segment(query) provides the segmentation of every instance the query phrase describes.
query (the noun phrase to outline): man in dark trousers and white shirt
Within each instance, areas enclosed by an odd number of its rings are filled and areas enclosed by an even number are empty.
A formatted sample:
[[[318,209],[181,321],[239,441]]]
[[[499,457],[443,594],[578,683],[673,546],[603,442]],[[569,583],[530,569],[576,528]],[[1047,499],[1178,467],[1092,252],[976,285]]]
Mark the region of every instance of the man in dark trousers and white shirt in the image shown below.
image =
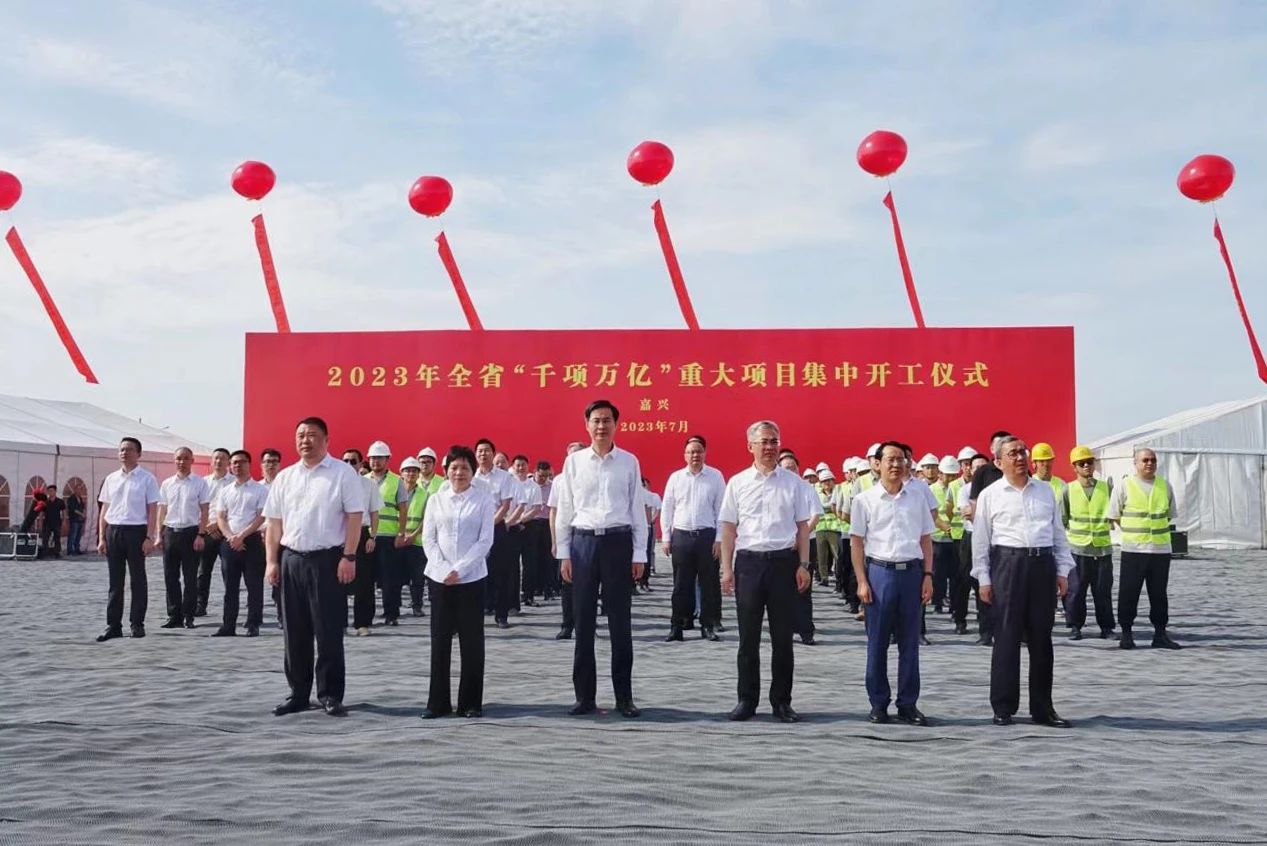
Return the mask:
[[[281,471],[270,487],[264,514],[266,525],[266,580],[271,584],[281,583],[285,650],[284,668],[292,695],[273,710],[277,716],[307,710],[314,678],[313,643],[316,639],[316,683],[319,702],[328,716],[344,716],[345,671],[343,641],[347,610],[345,588],[355,577],[356,553],[361,534],[362,514],[368,503],[363,480],[351,466],[328,455],[328,427],[322,418],[311,417],[300,420],[296,430],[296,447],[301,461]]]
[[[195,616],[206,616],[210,593],[210,587],[215,566],[220,557],[220,551],[223,540],[217,525],[213,523],[208,524],[203,548],[201,552],[197,586],[198,593]],[[213,450],[211,461],[212,473],[205,477],[212,501],[220,490],[233,482],[233,478],[228,472],[230,452],[221,446]]]
[[[721,590],[736,595],[739,634],[737,704],[728,717],[736,721],[749,720],[755,713],[760,691],[760,660],[759,649],[763,617],[768,613],[772,655],[769,697],[775,719],[788,723],[800,720],[791,706],[794,664],[792,637],[797,593],[809,590],[812,578],[809,551],[810,519],[814,511],[805,493],[805,483],[795,473],[778,466],[780,434],[776,423],[764,419],[747,427],[747,443],[754,460],[753,466],[733,476],[727,484],[719,517],[720,524]]]
[[[897,714],[900,721],[915,725],[926,726],[928,721],[916,706],[920,691],[919,650],[923,608],[933,595],[933,554],[931,536],[936,528],[921,490],[904,480],[905,455],[901,445],[888,440],[881,445],[879,482],[853,499],[851,506],[851,561],[857,578],[859,599],[866,607],[867,655],[865,681],[871,708],[869,722],[887,723],[891,689],[887,674],[887,655],[891,636],[896,635],[899,655]]]
[[[575,635],[573,678],[576,700],[569,713],[576,716],[596,711],[596,673],[594,647],[599,587],[601,583],[611,645],[611,672],[617,710],[626,718],[639,717],[640,711],[633,702],[631,674],[633,661],[631,625],[632,584],[641,577],[647,559],[647,524],[641,493],[641,471],[637,458],[613,443],[620,411],[608,400],[591,401],[584,414],[592,445],[569,455],[554,485],[557,494],[556,545],[563,580],[573,584]]]
[[[264,540],[260,530],[264,522],[263,511],[270,489],[251,477],[251,455],[243,449],[231,453],[230,468],[235,482],[221,489],[213,506],[220,531],[224,539],[221,557],[221,568],[225,590],[222,624],[212,637],[235,636],[240,597],[240,582],[245,582],[248,597],[245,630],[247,637],[258,636],[262,618],[265,561]]]
[[[162,628],[193,628],[197,597],[197,575],[207,529],[211,494],[205,479],[192,473],[193,453],[190,447],[179,447],[174,454],[175,474],[164,480],[160,486],[158,521],[161,533],[159,546],[162,551],[166,594],[167,619]]]
[[[1057,714],[1052,703],[1053,658],[1052,631],[1056,601],[1067,593],[1067,578],[1074,565],[1052,486],[1030,476],[1028,447],[1017,437],[1007,436],[999,440],[994,453],[1004,477],[986,487],[977,499],[973,521],[973,576],[979,581],[981,601],[991,604],[994,629],[990,692],[995,725],[1010,725],[1019,707],[1020,640],[1024,634],[1029,654],[1029,708],[1034,723],[1067,729],[1071,724]]]
[[[698,582],[700,598],[700,637],[712,641],[720,640],[715,631],[721,615],[720,570],[717,524],[726,482],[719,471],[705,464],[706,442],[701,435],[691,435],[685,443],[685,466],[671,474],[665,486],[660,516],[663,551],[672,559],[673,583],[671,629],[666,641],[683,641],[683,629],[691,626],[695,614],[696,586]]]
[[[153,474],[138,465],[142,449],[139,439],[126,437],[121,440],[118,451],[121,467],[107,476],[101,488],[98,534],[98,552],[106,556],[109,575],[109,589],[107,609],[107,628],[96,640],[102,642],[122,636],[123,589],[126,575],[131,581],[130,625],[132,638],[145,637],[144,623],[148,601],[148,586],[144,560],[156,545],[159,486]]]

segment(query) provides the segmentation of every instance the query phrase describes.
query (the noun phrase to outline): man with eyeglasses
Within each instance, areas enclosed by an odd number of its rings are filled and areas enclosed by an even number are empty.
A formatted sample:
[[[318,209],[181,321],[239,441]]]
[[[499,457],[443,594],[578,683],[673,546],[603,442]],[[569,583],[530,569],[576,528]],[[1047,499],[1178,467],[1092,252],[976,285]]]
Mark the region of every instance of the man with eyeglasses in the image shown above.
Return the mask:
[[[367,507],[362,516],[362,526],[355,558],[355,575],[348,591],[353,598],[352,625],[357,636],[369,636],[375,612],[375,548],[379,517],[384,501],[380,486],[371,476],[362,474],[363,458],[359,450],[353,448],[344,451],[342,461],[357,471],[365,492]]]
[[[1134,451],[1135,475],[1124,477],[1122,484],[1110,500],[1108,519],[1121,529],[1121,576],[1118,601],[1118,620],[1121,626],[1120,649],[1135,648],[1132,628],[1137,613],[1140,590],[1146,586],[1150,605],[1149,618],[1154,627],[1153,647],[1174,650],[1183,648],[1165,632],[1168,621],[1168,585],[1171,557],[1170,527],[1177,514],[1174,492],[1165,479],[1157,475],[1157,457],[1153,450],[1138,446]]]
[[[1086,601],[1088,588],[1092,595],[1101,639],[1113,639],[1115,623],[1111,597],[1113,580],[1112,545],[1108,515],[1113,488],[1111,479],[1102,480],[1095,477],[1095,457],[1088,447],[1079,444],[1070,452],[1070,461],[1076,469],[1077,478],[1065,487],[1061,496],[1062,517],[1076,568],[1071,572],[1069,590],[1064,600],[1066,617],[1072,629],[1070,639],[1081,640],[1087,614]]]
[[[819,502],[806,496],[807,488],[794,471],[778,465],[780,431],[774,421],[760,420],[747,427],[747,442],[754,464],[731,478],[726,485],[719,514],[721,579],[722,591],[736,596],[739,633],[737,703],[728,716],[731,721],[745,721],[754,716],[760,693],[760,642],[763,617],[768,616],[772,655],[769,699],[775,719],[789,724],[801,719],[791,706],[794,666],[793,634],[798,594],[809,590],[812,579],[809,551],[810,520]]]
[[[996,621],[990,680],[990,698],[995,726],[1011,725],[1020,703],[1020,646],[1023,635],[1029,651],[1029,709],[1034,724],[1067,729],[1072,725],[1057,714],[1052,703],[1053,663],[1052,631],[1055,599],[1066,595],[1068,574],[1074,566],[1052,486],[1030,476],[1029,451],[1021,439],[1009,435],[999,441],[994,454],[1004,477],[982,491],[975,507],[973,535],[973,575],[979,580],[981,600],[993,604]]]
[[[279,450],[270,447],[262,450],[261,455],[262,474],[260,482],[266,489],[270,486],[280,471],[281,467],[281,454]],[[280,584],[271,587],[271,596],[276,611],[279,627],[282,623],[282,610]]]

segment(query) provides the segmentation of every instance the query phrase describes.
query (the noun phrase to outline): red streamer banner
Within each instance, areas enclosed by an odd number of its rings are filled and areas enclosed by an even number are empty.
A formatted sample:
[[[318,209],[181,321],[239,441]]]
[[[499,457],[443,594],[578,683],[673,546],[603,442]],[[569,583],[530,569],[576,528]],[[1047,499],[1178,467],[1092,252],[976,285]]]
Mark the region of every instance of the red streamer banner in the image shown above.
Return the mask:
[[[26,274],[40,299],[58,335],[78,372],[91,384],[99,384],[98,380],[86,360],[43,281],[15,227],[10,227],[5,238],[18,262]]]
[[[688,328],[692,330],[699,330],[700,328],[680,267],[663,212],[660,200],[656,200],[652,207],[654,218],[654,226],[658,236],[670,278],[684,319]]]
[[[280,288],[262,213],[257,215],[251,220],[254,226],[256,246],[259,254],[266,288],[278,333],[287,333],[291,331]]]
[[[890,211],[897,251],[906,289],[917,328],[924,329],[925,325],[912,273],[906,251],[891,190],[884,196],[883,203]]]
[[[483,331],[484,328],[468,292],[451,249],[443,230],[436,239],[439,255],[444,266],[449,275],[470,329],[476,331]]]
[[[1236,276],[1219,222],[1216,216],[1214,224],[1213,234],[1219,246],[1221,256],[1226,266],[1231,284],[1232,290],[1245,328],[1260,380],[1267,382],[1267,365],[1257,340],[1245,305],[1241,294]]]

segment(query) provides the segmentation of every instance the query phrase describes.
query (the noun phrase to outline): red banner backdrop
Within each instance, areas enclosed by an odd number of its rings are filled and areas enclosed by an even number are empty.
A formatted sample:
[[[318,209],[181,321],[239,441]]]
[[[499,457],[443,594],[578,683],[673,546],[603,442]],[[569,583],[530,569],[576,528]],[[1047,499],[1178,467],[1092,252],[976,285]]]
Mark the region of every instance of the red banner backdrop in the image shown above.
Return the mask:
[[[247,334],[244,441],[253,452],[272,445],[293,461],[294,426],[303,416],[319,415],[329,423],[334,451],[383,439],[393,448],[393,464],[429,445],[441,455],[451,445],[488,437],[504,452],[549,460],[557,469],[570,440],[587,440],[582,409],[592,398],[610,398],[621,410],[617,443],[636,454],[656,490],[682,462],[683,443],[691,432],[706,436],[710,463],[729,474],[749,464],[744,429],[759,418],[778,422],[784,443],[796,451],[803,465],[826,460],[838,474],[844,457],[861,454],[871,442],[892,437],[912,443],[917,455],[956,453],[967,444],[985,451],[991,431],[1005,428],[1033,442],[1048,441],[1062,459],[1076,440],[1072,327],[979,329],[555,330]]]

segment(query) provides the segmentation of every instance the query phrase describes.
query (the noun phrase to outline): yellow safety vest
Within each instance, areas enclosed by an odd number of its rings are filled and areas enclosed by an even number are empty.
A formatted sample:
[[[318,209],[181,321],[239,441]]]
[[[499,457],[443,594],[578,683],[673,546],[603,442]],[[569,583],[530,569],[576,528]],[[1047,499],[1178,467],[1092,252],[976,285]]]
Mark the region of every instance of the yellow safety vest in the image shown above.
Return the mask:
[[[864,491],[872,487],[875,482],[875,477],[873,473],[868,473],[860,478],[859,484],[862,491]]]
[[[406,513],[406,531],[412,533],[420,527],[423,521],[425,511],[425,507],[431,493],[427,488],[417,484],[408,502]],[[422,546],[422,536],[420,531],[412,543],[416,546]]]
[[[1126,496],[1120,522],[1122,543],[1161,546],[1170,546],[1169,509],[1169,491],[1167,483],[1160,477],[1155,477],[1151,494],[1146,494],[1134,476],[1124,478]]]
[[[929,486],[933,493],[938,503],[938,516],[944,516],[946,500],[949,490],[948,486],[939,481]],[[951,536],[939,528],[935,528],[932,534],[932,540],[935,542],[941,541],[942,542],[949,540]]]
[[[1087,496],[1085,487],[1078,481],[1068,485],[1069,516],[1068,539],[1070,546],[1106,548],[1111,546],[1110,525],[1107,516],[1110,500],[1109,486],[1102,480],[1096,480],[1091,496]]]
[[[1060,502],[1063,497],[1067,485],[1063,480],[1054,476],[1047,481],[1052,488],[1058,503]]]
[[[399,510],[396,500],[401,480],[399,476],[389,470],[378,485],[384,501],[383,506],[379,513],[378,535],[396,535],[399,531]]]
[[[824,492],[820,486],[817,492],[823,508],[823,515],[819,520],[815,528],[815,532],[842,532],[841,522],[830,503],[831,499],[831,495]]]
[[[959,493],[965,483],[962,477],[957,477],[948,484],[948,494],[952,503],[950,522],[950,535],[953,540],[961,540],[964,535],[964,519],[957,506]]]

